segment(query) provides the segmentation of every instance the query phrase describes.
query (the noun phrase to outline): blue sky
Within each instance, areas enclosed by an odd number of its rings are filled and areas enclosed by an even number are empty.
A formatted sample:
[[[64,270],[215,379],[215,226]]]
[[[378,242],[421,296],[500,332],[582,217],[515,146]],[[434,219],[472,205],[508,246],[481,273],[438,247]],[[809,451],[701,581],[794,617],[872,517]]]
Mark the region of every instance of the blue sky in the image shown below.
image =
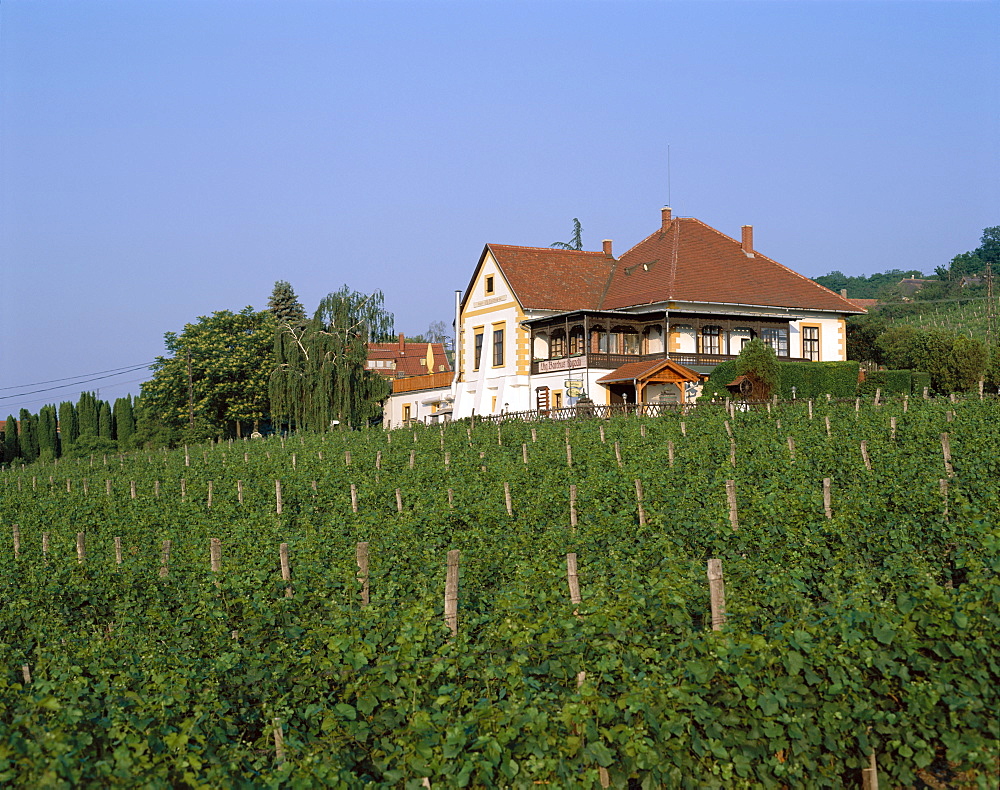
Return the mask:
[[[433,320],[452,321],[454,290],[464,288],[485,242],[546,246],[567,239],[578,216],[588,250],[610,237],[618,254],[656,229],[663,204],[738,237],[741,224],[755,225],[755,247],[806,276],[915,268],[927,272],[977,245],[983,227],[1000,224],[1000,3],[992,2],[336,2],[3,0],[0,17],[0,415],[78,397],[80,386],[21,396],[41,382],[145,363],[164,351],[162,335],[215,310],[265,306],[275,280],[289,279],[308,310],[344,283],[360,291],[382,290],[400,332],[419,333]],[[87,383],[107,400],[139,390],[140,372]]]

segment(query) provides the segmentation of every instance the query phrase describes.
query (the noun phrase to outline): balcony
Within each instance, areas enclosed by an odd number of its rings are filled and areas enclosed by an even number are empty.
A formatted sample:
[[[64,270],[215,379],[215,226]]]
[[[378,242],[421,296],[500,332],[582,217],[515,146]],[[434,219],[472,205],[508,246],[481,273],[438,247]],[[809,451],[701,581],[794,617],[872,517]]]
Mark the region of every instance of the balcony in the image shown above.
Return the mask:
[[[614,370],[628,363],[642,361],[652,361],[662,359],[667,359],[689,367],[713,367],[723,362],[736,359],[738,355],[699,353],[689,353],[674,352],[666,354],[662,353],[639,355],[593,353],[545,360],[533,360],[531,367],[532,375],[551,372],[574,370],[588,368]],[[778,357],[782,361],[807,361],[799,358]]]

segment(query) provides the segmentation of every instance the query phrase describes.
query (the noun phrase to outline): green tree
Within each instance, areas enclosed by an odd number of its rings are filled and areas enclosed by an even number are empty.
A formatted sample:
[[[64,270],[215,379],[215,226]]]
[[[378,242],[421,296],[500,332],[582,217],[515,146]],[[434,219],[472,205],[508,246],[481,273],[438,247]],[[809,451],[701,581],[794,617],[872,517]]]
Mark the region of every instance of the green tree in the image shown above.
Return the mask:
[[[756,337],[745,344],[736,361],[736,373],[759,381],[763,391],[754,394],[766,399],[778,386],[780,377],[780,368],[774,349]]]
[[[879,337],[877,343],[887,367],[894,369],[916,369],[930,374],[932,389],[942,394],[972,389],[985,374],[988,360],[987,349],[981,341],[941,330],[924,331],[907,325],[889,329]]]
[[[7,417],[4,429],[4,452],[3,459],[4,463],[11,464],[21,456],[17,421],[12,414]]]
[[[304,308],[295,293],[290,283],[284,280],[280,280],[275,282],[271,296],[268,302],[268,308],[274,316],[278,325],[300,326],[306,323],[306,316]]]
[[[876,312],[864,315],[853,316],[846,321],[847,356],[848,360],[869,361],[882,364],[882,355],[881,350],[877,344],[878,338],[886,331],[886,324],[884,318]]]
[[[276,421],[300,429],[321,431],[327,429],[334,420],[357,427],[369,423],[381,413],[381,404],[391,392],[391,386],[382,376],[366,369],[367,343],[372,342],[389,342],[393,336],[393,315],[384,309],[384,298],[380,290],[368,295],[352,291],[346,286],[327,295],[321,302],[312,320],[298,328],[286,324],[277,328],[274,339],[274,366],[269,388],[272,413]]]
[[[90,392],[82,392],[78,401],[76,409],[78,422],[78,438],[85,436],[97,437],[99,433],[99,404],[95,394]]]
[[[142,385],[141,398],[148,428],[150,418],[161,420],[173,442],[183,435],[188,441],[228,435],[242,436],[244,426],[255,425],[268,418],[268,377],[273,369],[272,352],[276,321],[270,311],[257,312],[250,306],[237,313],[225,310],[201,317],[195,323],[186,325],[180,334],[169,332],[165,334],[165,343],[170,356],[158,357],[153,365],[154,377]],[[144,429],[142,441],[148,441],[149,431]],[[161,440],[165,435],[157,430]]]
[[[79,435],[79,427],[77,417],[76,408],[72,402],[67,401],[60,404],[58,412],[58,425],[61,451],[64,453],[68,451],[76,441]]]
[[[57,413],[55,405],[46,405],[41,408],[38,416],[39,456],[43,461],[51,461],[60,456]]]
[[[113,424],[111,407],[107,401],[100,401],[99,410],[98,426],[99,424],[98,437],[110,440],[114,438],[113,433]]]
[[[114,406],[113,419],[115,430],[115,437],[122,448],[133,446],[132,439],[136,431],[135,416],[131,396],[116,399]]]
[[[583,249],[582,238],[582,227],[578,218],[573,218],[573,232],[569,242],[553,242],[550,247],[563,249],[574,250],[578,251]]]
[[[39,455],[39,443],[37,417],[33,415],[26,409],[21,409],[19,421],[20,423],[20,438],[21,456],[26,463],[31,463],[38,459]]]

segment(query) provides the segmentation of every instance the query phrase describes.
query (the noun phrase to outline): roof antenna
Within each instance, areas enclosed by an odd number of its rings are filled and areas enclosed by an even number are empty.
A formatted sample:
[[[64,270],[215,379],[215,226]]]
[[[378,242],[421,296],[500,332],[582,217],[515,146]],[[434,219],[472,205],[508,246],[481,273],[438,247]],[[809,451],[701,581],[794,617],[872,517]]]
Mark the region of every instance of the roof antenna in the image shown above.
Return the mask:
[[[668,198],[667,205],[672,207],[671,194],[671,179],[670,156],[670,146],[668,143],[667,150],[667,170],[668,192]]]

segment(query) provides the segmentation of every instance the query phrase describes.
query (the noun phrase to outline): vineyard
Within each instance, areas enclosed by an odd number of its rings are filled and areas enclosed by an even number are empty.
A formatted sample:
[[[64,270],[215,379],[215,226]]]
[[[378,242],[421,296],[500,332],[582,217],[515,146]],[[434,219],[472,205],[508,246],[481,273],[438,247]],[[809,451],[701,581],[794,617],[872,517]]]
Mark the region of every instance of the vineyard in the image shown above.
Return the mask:
[[[983,787],[997,786],[1000,692],[1000,400],[962,399],[777,403],[745,412],[720,403],[660,416],[447,425],[266,439],[39,464],[0,473],[0,693],[0,784],[28,787],[769,787]]]

